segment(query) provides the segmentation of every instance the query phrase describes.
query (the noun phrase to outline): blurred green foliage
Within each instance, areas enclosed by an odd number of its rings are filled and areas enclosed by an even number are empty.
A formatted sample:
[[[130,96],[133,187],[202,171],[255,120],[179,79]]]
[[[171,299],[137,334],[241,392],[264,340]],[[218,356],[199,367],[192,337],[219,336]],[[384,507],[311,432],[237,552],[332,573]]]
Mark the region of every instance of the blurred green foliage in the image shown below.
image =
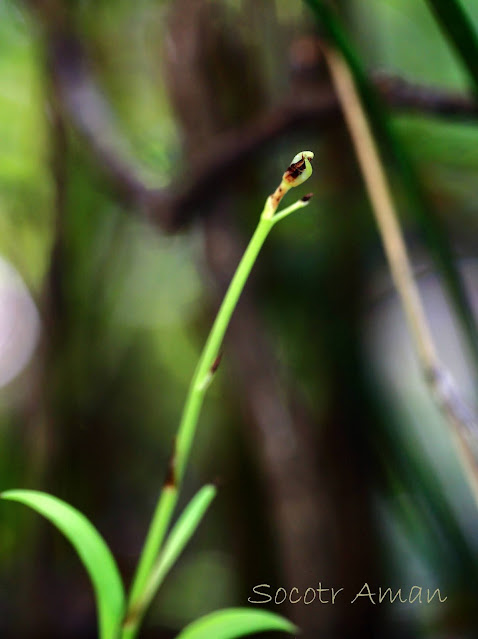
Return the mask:
[[[184,396],[221,290],[208,265],[207,222],[199,215],[178,234],[167,235],[142,220],[136,207],[118,197],[82,138],[67,121],[63,157],[64,188],[51,166],[57,142],[43,33],[38,19],[25,5],[9,0],[0,3],[0,254],[19,271],[40,311],[45,330],[29,367],[0,392],[0,487],[46,489],[76,506],[92,520],[111,545],[126,581],[130,578],[165,471]],[[334,560],[310,581],[328,580],[336,586],[375,583],[440,587],[450,598],[446,606],[421,607],[390,605],[378,611],[337,606],[333,622],[324,623],[324,637],[472,637],[476,632],[477,561],[476,510],[438,415],[419,376],[347,135],[337,121],[290,130],[257,152],[259,170],[245,166],[230,180],[217,183],[218,201],[198,201],[193,213],[215,215],[233,228],[243,246],[262,204],[292,155],[302,147],[315,151],[314,204],[275,230],[251,279],[249,295],[274,357],[283,401],[301,404],[298,414],[308,416],[320,462],[316,470],[329,507],[315,505],[326,530],[316,549]],[[232,338],[205,407],[182,506],[203,482],[221,477],[217,503],[169,580],[150,617],[150,636],[168,637],[194,618],[223,606],[245,605],[254,583],[285,585],[279,531],[274,519],[254,421],[245,398]],[[188,138],[165,70],[174,0],[129,2],[65,2],[94,72],[145,182],[161,189],[180,177],[189,181],[197,169],[183,152]],[[91,637],[95,627],[88,585],[67,545],[31,516],[3,506],[0,512],[0,636],[8,638]],[[209,51],[209,76],[222,79],[225,101],[211,82],[215,104],[233,104],[217,128],[239,127],[279,102],[298,81],[290,62],[290,47],[316,29],[303,3],[286,0],[210,0],[215,17],[207,27],[253,57],[233,78],[222,72],[232,54],[206,46],[208,30],[200,31],[201,52]],[[459,270],[465,273],[476,314],[477,167],[476,122],[458,123],[416,114],[391,113],[392,128],[416,168],[433,215],[444,224]],[[351,0],[337,3],[340,16],[366,68],[390,72],[419,83],[467,91],[468,78],[423,0]],[[472,402],[474,386],[465,343],[449,309],[413,218],[396,168],[386,161],[428,312],[445,361]],[[55,279],[50,269],[60,228],[62,249]],[[478,5],[463,2],[474,26],[478,27]],[[248,87],[264,93],[234,107]],[[63,188],[63,203],[58,212],[57,194]]]

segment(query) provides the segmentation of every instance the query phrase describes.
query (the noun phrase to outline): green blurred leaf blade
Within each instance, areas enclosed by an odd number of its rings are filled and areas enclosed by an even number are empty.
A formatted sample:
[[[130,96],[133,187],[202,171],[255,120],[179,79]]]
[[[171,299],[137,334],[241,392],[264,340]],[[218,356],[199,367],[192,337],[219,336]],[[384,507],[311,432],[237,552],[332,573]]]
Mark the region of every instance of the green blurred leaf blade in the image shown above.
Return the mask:
[[[173,565],[200,524],[208,508],[215,497],[217,492],[216,486],[210,485],[206,485],[196,494],[186,507],[176,523],[173,527],[166,541],[163,549],[153,570],[152,580],[154,580],[154,586],[157,589],[167,573]]]
[[[271,631],[281,631],[291,634],[295,634],[299,632],[298,628],[288,620],[274,613],[264,610],[255,610],[244,608],[230,608],[209,614],[191,623],[178,635],[175,639],[212,639],[233,639],[255,633]]]
[[[0,495],[2,499],[18,502],[28,506],[46,518],[60,530],[71,543],[77,552],[89,575],[93,585],[97,604],[99,632],[100,639],[115,639],[121,622],[124,610],[124,589],[116,563],[105,541],[86,517],[70,505],[57,498],[42,492],[29,490],[11,490],[4,492]]]
[[[476,374],[478,374],[478,329],[470,298],[454,259],[454,253],[448,237],[447,231],[429,204],[424,192],[415,168],[412,164],[405,149],[391,124],[387,109],[370,80],[366,69],[332,3],[322,0],[302,0],[308,6],[327,39],[333,44],[346,60],[365,106],[373,129],[377,135],[383,153],[393,158],[398,170],[414,216],[427,244],[438,270],[442,275],[450,301],[461,324],[473,362]],[[427,0],[435,5],[446,6],[455,16],[458,11],[461,15],[459,31],[463,31],[463,20],[467,21],[467,17],[455,0]],[[469,36],[469,50],[475,50],[470,40],[474,34],[472,25],[468,24],[466,31]],[[455,5],[453,12],[448,5]],[[478,81],[478,64],[474,61],[477,71]],[[458,37],[452,28],[454,37]],[[478,59],[478,44],[476,48]]]
[[[449,41],[457,53],[474,84],[474,92],[478,96],[478,37],[471,21],[464,9],[458,0],[427,0],[429,6],[442,31]]]

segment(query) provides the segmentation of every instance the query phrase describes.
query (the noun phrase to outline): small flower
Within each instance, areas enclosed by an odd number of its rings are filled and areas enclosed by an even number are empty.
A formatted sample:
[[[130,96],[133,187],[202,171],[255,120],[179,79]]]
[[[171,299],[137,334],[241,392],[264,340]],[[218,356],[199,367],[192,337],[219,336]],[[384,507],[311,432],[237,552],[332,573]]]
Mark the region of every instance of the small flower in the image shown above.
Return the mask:
[[[281,183],[277,188],[274,193],[270,195],[267,201],[263,216],[270,219],[275,213],[279,204],[286,193],[292,188],[300,185],[306,181],[312,174],[312,166],[310,160],[314,157],[314,153],[310,151],[304,151],[297,154],[293,159],[291,164],[283,175]]]
[[[303,151],[294,157],[291,164],[284,174],[282,179],[283,185],[287,185],[287,189],[298,186],[307,180],[312,175],[312,166],[309,160],[314,158],[314,153],[310,151]]]

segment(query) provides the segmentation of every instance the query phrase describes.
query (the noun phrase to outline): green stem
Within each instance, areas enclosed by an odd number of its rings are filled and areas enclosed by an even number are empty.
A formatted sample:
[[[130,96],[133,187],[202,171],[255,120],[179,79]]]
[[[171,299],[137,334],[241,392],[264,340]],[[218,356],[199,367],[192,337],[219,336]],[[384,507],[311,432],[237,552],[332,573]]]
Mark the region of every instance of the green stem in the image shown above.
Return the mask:
[[[187,464],[205,394],[214,374],[215,365],[224,336],[234,310],[260,250],[269,232],[276,223],[294,211],[307,205],[307,201],[300,200],[275,215],[270,198],[268,198],[256,229],[234,275],[217,315],[203,350],[190,384],[180,423],[169,477],[160,495],[138,565],[131,589],[127,613],[123,624],[122,639],[133,639],[137,632],[144,612],[143,595],[148,579],[165,537],[178,498],[178,494]]]
[[[194,435],[199,414],[206,391],[213,374],[212,368],[218,354],[225,333],[236,305],[259,252],[269,232],[274,224],[274,220],[261,217],[257,227],[235,273],[225,297],[222,303],[200,358],[190,386],[188,396],[185,404],[176,442],[176,477],[178,484],[182,481]]]

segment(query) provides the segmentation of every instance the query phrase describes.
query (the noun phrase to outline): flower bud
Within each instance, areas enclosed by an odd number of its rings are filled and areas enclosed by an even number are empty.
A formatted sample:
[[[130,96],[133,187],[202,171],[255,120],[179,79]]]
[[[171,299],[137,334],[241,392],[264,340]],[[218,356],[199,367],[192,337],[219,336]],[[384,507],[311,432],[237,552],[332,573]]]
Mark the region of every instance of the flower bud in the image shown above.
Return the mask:
[[[292,188],[300,185],[306,181],[312,174],[312,166],[310,160],[314,157],[314,153],[310,151],[302,151],[294,157],[292,162],[282,177],[282,181],[273,194],[270,195],[266,202],[265,208],[263,212],[263,217],[271,220],[285,194]]]
[[[309,160],[314,157],[314,153],[310,151],[303,151],[294,157],[291,164],[283,175],[282,181],[287,189],[298,186],[305,182],[312,174],[312,166]]]

